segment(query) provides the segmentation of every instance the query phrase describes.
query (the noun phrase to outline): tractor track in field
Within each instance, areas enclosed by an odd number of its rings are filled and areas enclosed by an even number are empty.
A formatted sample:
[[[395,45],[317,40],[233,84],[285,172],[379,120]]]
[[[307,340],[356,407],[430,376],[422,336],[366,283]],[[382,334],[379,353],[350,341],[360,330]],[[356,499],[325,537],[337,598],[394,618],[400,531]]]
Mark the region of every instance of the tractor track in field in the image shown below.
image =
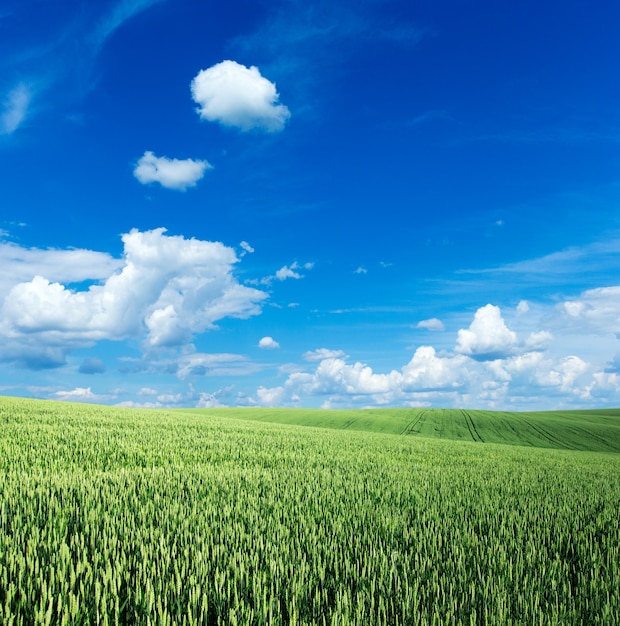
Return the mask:
[[[472,416],[465,410],[461,410],[464,417],[470,433],[470,435],[473,441],[483,442],[484,444],[484,440],[479,433],[475,425]]]
[[[420,434],[422,428],[414,429],[419,424],[423,424],[426,419],[425,410],[419,410],[417,417],[410,421],[403,430],[400,434],[403,435],[416,434]]]
[[[542,437],[551,443],[554,447],[558,447],[564,449],[569,449],[565,442],[559,439],[540,426],[527,419],[522,415],[520,415],[522,420]]]

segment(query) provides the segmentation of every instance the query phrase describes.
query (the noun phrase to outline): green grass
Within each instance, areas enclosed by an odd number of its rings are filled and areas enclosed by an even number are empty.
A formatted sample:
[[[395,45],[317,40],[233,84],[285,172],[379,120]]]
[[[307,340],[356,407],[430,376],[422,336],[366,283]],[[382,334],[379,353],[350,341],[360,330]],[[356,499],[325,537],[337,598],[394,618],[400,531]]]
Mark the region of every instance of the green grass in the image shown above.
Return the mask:
[[[204,413],[137,410],[0,398],[0,624],[162,624],[507,625],[614,624],[620,622],[620,454],[564,450],[263,423]]]
[[[620,409],[613,409],[593,411],[557,411],[521,413],[494,411],[450,409],[396,409],[328,410],[241,408],[220,409],[183,409],[184,412],[255,421],[335,429],[344,429],[445,439],[576,450],[620,452]]]

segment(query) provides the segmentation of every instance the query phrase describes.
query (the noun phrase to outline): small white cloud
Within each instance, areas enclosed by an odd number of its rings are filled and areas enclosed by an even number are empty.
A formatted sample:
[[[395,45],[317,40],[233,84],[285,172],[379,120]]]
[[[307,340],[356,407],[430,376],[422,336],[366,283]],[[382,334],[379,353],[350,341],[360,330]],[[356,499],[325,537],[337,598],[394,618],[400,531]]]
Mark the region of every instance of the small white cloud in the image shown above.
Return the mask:
[[[530,333],[525,343],[525,348],[529,350],[538,351],[546,350],[553,338],[553,335],[547,331],[539,331]]]
[[[421,320],[416,326],[416,328],[420,328],[432,331],[444,331],[445,327],[442,321],[437,318],[428,318],[430,319]]]
[[[200,71],[191,84],[192,99],[199,105],[198,112],[201,118],[245,131],[256,129],[272,132],[281,131],[290,117],[290,113],[287,107],[278,103],[279,97],[275,84],[262,76],[258,68],[254,66],[248,67],[231,60],[225,60],[205,70]]]
[[[245,241],[240,242],[240,246],[245,252],[246,253],[254,253],[254,249],[250,244]]]
[[[458,331],[456,352],[481,360],[490,360],[510,356],[517,345],[517,335],[507,327],[502,317],[499,307],[488,304],[477,310],[469,329],[462,329]]]
[[[317,362],[321,361],[325,359],[341,359],[348,358],[344,351],[340,350],[332,350],[324,348],[320,348],[312,351],[308,351],[303,354],[303,360],[310,362]]]
[[[360,266],[352,273],[357,274],[367,274],[368,272],[366,268],[362,266]]]
[[[16,131],[23,122],[27,115],[28,109],[32,96],[30,89],[24,83],[20,83],[7,94],[0,116],[0,134],[9,135]]]
[[[106,398],[93,393],[91,388],[79,388],[79,387],[69,391],[58,391],[53,394],[54,398],[58,400],[72,402],[94,402]]]
[[[516,312],[518,316],[526,314],[530,309],[529,303],[525,300],[521,300],[518,304],[516,308]]]
[[[156,182],[166,188],[183,191],[196,185],[199,180],[203,178],[205,171],[213,168],[207,161],[188,159],[182,160],[155,156],[153,152],[147,150],[137,163],[133,173],[140,183],[147,184]]]
[[[299,270],[303,267],[297,262],[295,262],[288,266],[284,266],[275,272],[275,274],[259,279],[255,279],[247,281],[249,284],[271,285],[275,280],[284,281],[290,278],[297,280],[304,278],[304,275],[299,273]],[[309,270],[314,267],[314,263],[304,263],[303,269]]]
[[[289,266],[285,266],[276,271],[275,278],[278,280],[283,281],[289,278],[299,279],[303,276],[294,270],[299,267],[297,263],[292,264],[294,265]]]
[[[259,348],[271,350],[280,348],[280,344],[271,337],[270,336],[266,336],[261,338],[258,344]]]

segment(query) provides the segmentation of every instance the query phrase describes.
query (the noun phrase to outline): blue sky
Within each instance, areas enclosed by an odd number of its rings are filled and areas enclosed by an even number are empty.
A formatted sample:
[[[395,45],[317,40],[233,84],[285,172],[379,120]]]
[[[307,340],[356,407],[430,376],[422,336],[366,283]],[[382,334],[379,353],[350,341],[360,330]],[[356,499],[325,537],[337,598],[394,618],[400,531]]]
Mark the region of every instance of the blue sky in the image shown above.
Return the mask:
[[[610,1],[519,2],[297,1],[207,3],[198,0],[4,1],[0,15],[0,394],[136,406],[291,406],[316,407],[429,406],[523,410],[620,406],[620,4]]]

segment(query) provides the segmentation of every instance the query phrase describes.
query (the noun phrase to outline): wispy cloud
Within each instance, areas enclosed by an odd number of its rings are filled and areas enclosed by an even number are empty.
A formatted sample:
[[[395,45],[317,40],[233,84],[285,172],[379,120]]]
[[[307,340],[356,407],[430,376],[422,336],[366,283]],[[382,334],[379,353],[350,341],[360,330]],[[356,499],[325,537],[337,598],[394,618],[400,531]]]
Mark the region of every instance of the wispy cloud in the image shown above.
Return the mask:
[[[127,21],[142,12],[157,4],[164,2],[166,0],[120,0],[100,21],[95,29],[92,33],[90,38],[97,49],[118,29]]]
[[[294,78],[294,82],[287,83],[287,93],[298,92],[299,106],[295,107],[296,112],[308,105],[307,92],[313,90],[313,101],[317,99],[316,83],[323,80],[359,50],[362,41],[375,42],[380,39],[400,47],[415,45],[425,36],[425,30],[413,23],[397,22],[381,10],[387,3],[382,0],[375,2],[335,2],[328,0],[305,2],[301,0],[281,0],[271,3],[271,12],[253,33],[239,37],[231,43],[231,50],[244,56],[251,54],[265,60],[264,67],[278,77]]]
[[[481,134],[470,137],[467,141],[510,142],[528,144],[551,143],[573,145],[578,145],[596,143],[620,143],[620,127],[596,130],[589,123],[587,127],[569,126],[562,127],[558,126],[535,129],[525,129],[509,130],[495,133]]]
[[[590,274],[606,270],[611,266],[617,268],[620,261],[620,238],[614,237],[608,240],[595,242],[587,245],[570,247],[560,251],[532,259],[525,260],[496,267],[477,270],[460,270],[459,273],[464,275],[481,274],[488,275],[495,274],[499,275],[516,274],[536,276],[544,280],[556,280],[561,276],[566,276],[573,280],[576,273],[586,273]]]
[[[94,82],[92,69],[102,47],[114,32],[129,20],[153,6],[167,0],[120,0],[116,2],[82,3],[82,10],[75,11],[74,3],[56,3],[48,16],[42,18],[39,30],[27,28],[28,2],[16,3],[12,12],[5,15],[11,35],[11,44],[0,58],[0,76],[18,76],[19,83],[6,94],[4,101],[0,92],[0,135],[8,135],[16,131],[33,111],[42,112],[62,104],[66,105],[80,100],[92,89]],[[42,94],[48,96],[44,101]]]
[[[32,97],[31,89],[24,83],[20,83],[9,91],[5,99],[0,120],[0,134],[9,135],[15,132],[22,124],[26,118]]]

